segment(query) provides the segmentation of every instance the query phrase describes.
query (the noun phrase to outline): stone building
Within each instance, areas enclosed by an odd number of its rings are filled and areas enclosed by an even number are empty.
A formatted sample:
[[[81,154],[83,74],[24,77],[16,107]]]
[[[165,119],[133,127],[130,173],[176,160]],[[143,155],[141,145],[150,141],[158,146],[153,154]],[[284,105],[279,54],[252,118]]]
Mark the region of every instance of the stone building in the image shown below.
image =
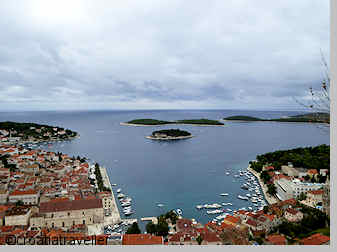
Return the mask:
[[[39,198],[39,191],[33,190],[20,191],[16,190],[17,191],[14,191],[9,194],[8,201],[11,203],[15,203],[19,201],[21,201],[26,205],[34,205],[38,204]]]
[[[103,222],[103,207],[101,199],[82,199],[78,200],[57,201],[59,202],[52,201],[40,203],[40,207],[39,214],[32,217],[31,220],[31,226],[42,227],[53,227],[68,228],[74,225],[80,224],[91,225],[89,224],[99,223]]]
[[[330,216],[330,181],[328,176],[325,185],[324,183],[323,190],[322,203],[323,207],[323,211],[329,216]]]
[[[5,213],[5,225],[8,226],[22,225],[25,226],[29,225],[29,220],[32,213],[32,211],[30,207],[26,206],[15,206],[15,207],[8,209]]]

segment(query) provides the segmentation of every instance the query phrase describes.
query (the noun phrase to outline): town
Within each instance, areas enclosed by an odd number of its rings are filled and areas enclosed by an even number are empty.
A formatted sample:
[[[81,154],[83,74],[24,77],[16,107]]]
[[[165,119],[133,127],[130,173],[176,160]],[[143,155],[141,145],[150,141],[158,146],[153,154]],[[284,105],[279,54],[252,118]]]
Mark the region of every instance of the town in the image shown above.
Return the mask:
[[[146,227],[147,233],[141,234],[137,224],[137,219],[121,219],[109,180],[106,175],[105,169],[97,164],[89,164],[85,158],[71,157],[65,154],[27,148],[7,143],[0,143],[0,244],[8,244],[8,237],[14,237],[18,242],[23,236],[26,241],[36,241],[38,237],[46,237],[50,239],[64,237],[64,244],[70,244],[75,241],[91,241],[95,238],[95,244],[112,244],[135,245],[139,244],[176,245],[209,245],[214,244],[218,245],[227,244],[234,245],[271,244],[280,245],[291,244],[316,245],[329,244],[330,187],[328,178],[324,183],[305,183],[300,181],[305,177],[314,177],[319,175],[317,171],[298,169],[294,168],[290,163],[279,171],[274,171],[274,166],[263,166],[261,174],[267,173],[276,189],[275,203],[270,204],[258,211],[251,211],[239,210],[227,215],[221,222],[210,221],[204,225],[193,219],[184,218],[174,211],[170,214],[153,219]],[[106,226],[124,226],[133,225],[125,232],[106,233]]]

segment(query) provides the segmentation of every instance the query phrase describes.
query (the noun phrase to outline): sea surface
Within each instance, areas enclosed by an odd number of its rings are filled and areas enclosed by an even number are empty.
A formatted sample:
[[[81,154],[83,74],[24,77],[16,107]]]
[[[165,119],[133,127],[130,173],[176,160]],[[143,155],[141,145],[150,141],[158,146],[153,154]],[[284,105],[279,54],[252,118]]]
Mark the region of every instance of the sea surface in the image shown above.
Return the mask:
[[[121,126],[119,122],[124,122],[138,118],[151,118],[163,120],[190,119],[196,118],[219,119],[234,115],[246,115],[264,118],[275,118],[299,114],[299,112],[273,111],[198,110],[148,110],[146,111],[81,111],[71,112],[67,111],[49,112],[0,112],[0,121],[32,122],[58,126],[71,129],[79,133],[81,137],[74,140],[42,147],[51,151],[59,151],[70,155],[86,157],[106,167],[110,178],[111,183],[117,183],[122,192],[132,197],[133,201],[132,207],[136,212],[128,218],[135,218],[157,216],[171,209],[182,209],[184,217],[193,218],[204,224],[216,216],[206,214],[206,210],[197,210],[195,206],[199,204],[230,202],[234,205],[225,207],[233,210],[250,206],[249,202],[237,198],[238,194],[244,195],[249,192],[240,188],[243,183],[244,179],[234,177],[238,170],[246,170],[249,161],[255,159],[256,155],[278,150],[317,145],[322,144],[329,144],[329,131],[316,124],[301,123],[259,122],[225,122],[225,127],[180,125],[145,127]],[[195,137],[188,139],[176,141],[158,141],[146,139],[155,129],[177,128],[191,132]],[[229,196],[220,196],[220,193],[229,193]],[[164,207],[157,207],[160,202]],[[224,173],[229,170],[230,176]]]

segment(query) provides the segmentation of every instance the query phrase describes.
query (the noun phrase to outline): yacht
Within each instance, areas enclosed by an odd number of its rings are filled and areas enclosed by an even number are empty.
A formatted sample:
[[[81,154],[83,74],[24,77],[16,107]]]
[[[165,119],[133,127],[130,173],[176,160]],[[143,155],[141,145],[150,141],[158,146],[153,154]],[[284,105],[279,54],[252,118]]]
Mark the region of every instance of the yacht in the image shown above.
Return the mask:
[[[226,172],[226,175],[230,175],[230,173],[228,172]]]
[[[121,188],[119,188],[119,190],[118,188],[116,192],[119,193],[121,192]]]
[[[125,195],[121,193],[120,192],[117,196],[117,198],[121,198],[125,197]]]
[[[247,197],[251,197],[251,194],[247,193],[246,195]]]
[[[163,204],[157,204],[158,207],[163,207],[165,205]]]
[[[247,185],[245,184],[244,184],[240,187],[243,189],[248,190],[249,189]]]
[[[182,215],[182,210],[178,208],[177,210],[176,208],[176,212],[178,215]]]
[[[239,195],[238,194],[238,198],[244,200],[248,200],[248,197],[243,196]]]
[[[226,193],[222,193],[219,195],[224,196],[228,196],[230,194]]]
[[[224,212],[223,211],[218,209],[216,210],[211,210],[207,211],[207,214],[216,214]]]
[[[195,207],[199,210],[203,208],[203,206],[202,205],[198,205]]]

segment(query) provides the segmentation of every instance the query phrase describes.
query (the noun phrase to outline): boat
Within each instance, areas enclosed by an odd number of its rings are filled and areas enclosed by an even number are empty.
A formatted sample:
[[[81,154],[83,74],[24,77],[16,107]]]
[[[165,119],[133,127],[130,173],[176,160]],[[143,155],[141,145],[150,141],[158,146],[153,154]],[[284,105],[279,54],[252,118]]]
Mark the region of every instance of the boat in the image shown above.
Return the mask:
[[[250,188],[245,184],[244,184],[240,187],[243,189],[248,190]]]
[[[130,215],[134,213],[134,211],[127,211],[129,212],[124,212],[125,217],[126,216]]]
[[[208,209],[207,214],[216,214],[224,212],[222,211],[224,210],[217,209],[215,210],[209,210]]]
[[[112,186],[117,186],[117,184],[112,184]]]
[[[163,204],[157,204],[158,207],[163,207],[165,205]]]
[[[239,195],[238,194],[238,198],[244,200],[248,200],[248,197],[243,196]]]
[[[251,197],[251,194],[247,193],[246,195],[247,197]]]
[[[131,203],[130,202],[126,202],[121,204],[122,207],[126,207],[131,206]]]
[[[230,175],[230,173],[228,172],[224,173],[227,175]]]
[[[117,198],[121,198],[125,197],[125,195],[121,193],[120,192],[117,196]]]
[[[226,193],[222,193],[219,195],[224,196],[228,196],[230,194]]]
[[[182,210],[178,208],[177,210],[176,208],[176,212],[178,215],[182,215]]]
[[[253,208],[252,207],[248,207],[249,210],[253,210]]]
[[[198,205],[195,207],[199,210],[203,208],[203,206],[202,205]]]
[[[233,210],[228,208],[226,210],[230,212]]]
[[[121,188],[119,188],[119,190],[118,188],[116,192],[119,193],[121,192]]]

